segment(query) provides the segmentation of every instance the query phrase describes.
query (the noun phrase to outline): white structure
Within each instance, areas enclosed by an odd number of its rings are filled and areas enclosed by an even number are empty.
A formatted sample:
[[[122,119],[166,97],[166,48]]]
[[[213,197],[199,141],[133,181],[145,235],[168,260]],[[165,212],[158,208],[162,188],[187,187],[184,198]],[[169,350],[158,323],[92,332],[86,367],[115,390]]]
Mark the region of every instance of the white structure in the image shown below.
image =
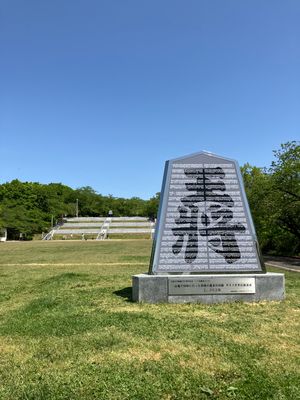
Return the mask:
[[[59,235],[68,238],[72,238],[74,235],[83,238],[87,235],[94,236],[96,240],[105,240],[109,235],[120,234],[132,235],[130,234],[148,234],[152,239],[155,228],[155,223],[150,221],[144,217],[77,217],[75,218],[67,218],[63,224],[55,226],[49,233],[44,236],[43,240],[51,240],[55,236]]]
[[[0,242],[5,242],[7,239],[7,229],[5,228],[1,228],[0,231]]]

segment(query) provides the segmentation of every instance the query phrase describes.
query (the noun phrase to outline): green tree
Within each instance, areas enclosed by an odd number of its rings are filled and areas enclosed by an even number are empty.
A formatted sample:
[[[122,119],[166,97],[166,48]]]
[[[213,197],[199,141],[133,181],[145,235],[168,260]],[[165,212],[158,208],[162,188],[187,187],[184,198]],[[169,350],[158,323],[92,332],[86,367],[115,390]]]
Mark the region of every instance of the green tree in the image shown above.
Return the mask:
[[[263,252],[285,255],[289,255],[298,254],[300,250],[300,180],[300,148],[298,142],[289,142],[281,145],[279,150],[274,151],[275,159],[269,169],[255,167],[245,164],[241,169],[247,195],[259,242]]]
[[[270,176],[265,169],[252,166],[248,163],[241,167],[241,171],[248,200],[256,231],[261,249],[264,251],[269,247],[271,235],[272,236],[269,218],[271,205],[270,203],[271,185]]]
[[[155,196],[154,196],[148,200],[146,205],[145,208],[145,215],[152,220],[156,219],[157,218],[159,205],[160,199],[160,194],[158,191]]]
[[[282,252],[285,248],[288,253],[295,254],[300,252],[300,147],[299,142],[293,141],[281,145],[279,150],[274,151],[275,159],[272,163],[269,172],[271,176],[272,188],[272,199],[274,206],[272,210],[272,218],[273,222],[284,234],[284,239],[282,236]]]

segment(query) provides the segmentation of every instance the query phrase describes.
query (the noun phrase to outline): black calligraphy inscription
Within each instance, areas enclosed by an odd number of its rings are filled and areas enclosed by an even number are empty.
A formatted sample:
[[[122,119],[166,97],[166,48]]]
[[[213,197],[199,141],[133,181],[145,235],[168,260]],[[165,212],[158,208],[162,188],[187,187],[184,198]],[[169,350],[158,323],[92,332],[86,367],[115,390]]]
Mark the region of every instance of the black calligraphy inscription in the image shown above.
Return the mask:
[[[176,227],[172,229],[173,234],[177,239],[172,248],[173,254],[178,255],[183,249],[185,240],[187,237],[187,242],[184,253],[185,262],[191,264],[197,258],[198,252],[198,241],[199,235],[208,238],[208,245],[213,251],[222,256],[228,264],[232,264],[241,258],[240,251],[235,236],[237,232],[245,232],[246,228],[240,223],[232,223],[234,202],[231,196],[226,193],[226,186],[224,182],[225,174],[221,167],[214,168],[188,168],[184,169],[184,173],[187,178],[194,181],[185,183],[186,190],[192,194],[181,198],[181,204],[178,208],[179,216],[175,219]],[[205,211],[199,215],[199,204],[209,204]]]

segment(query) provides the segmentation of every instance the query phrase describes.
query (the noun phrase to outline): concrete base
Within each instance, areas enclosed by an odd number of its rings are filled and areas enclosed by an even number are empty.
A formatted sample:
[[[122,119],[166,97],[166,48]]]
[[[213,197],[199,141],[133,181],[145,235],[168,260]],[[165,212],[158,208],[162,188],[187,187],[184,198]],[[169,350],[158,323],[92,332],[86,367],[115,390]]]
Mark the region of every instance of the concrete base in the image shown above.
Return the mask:
[[[270,301],[279,301],[285,299],[285,285],[284,274],[280,273],[268,273],[264,274],[235,274],[230,275],[226,274],[196,275],[157,275],[141,274],[132,276],[132,297],[134,302],[157,303],[203,303],[207,304],[229,302],[240,301],[247,302]],[[218,279],[223,277],[230,278],[254,278],[254,293],[233,293],[227,294],[221,293],[217,294],[213,293],[201,294],[170,294],[170,283],[173,278],[183,279],[188,278],[193,279],[193,283],[209,278],[213,281],[218,282]],[[171,288],[171,293],[175,291]]]

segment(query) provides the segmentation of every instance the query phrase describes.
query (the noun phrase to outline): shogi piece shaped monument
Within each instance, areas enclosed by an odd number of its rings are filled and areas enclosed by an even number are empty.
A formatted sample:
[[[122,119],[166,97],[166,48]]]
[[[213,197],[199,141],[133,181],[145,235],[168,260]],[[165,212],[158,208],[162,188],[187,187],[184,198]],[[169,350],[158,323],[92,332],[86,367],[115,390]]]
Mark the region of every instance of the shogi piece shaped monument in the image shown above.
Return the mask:
[[[133,301],[154,303],[161,302],[181,303],[186,302],[197,302],[210,303],[236,301],[282,300],[284,296],[284,274],[276,273],[266,273],[259,249],[238,163],[231,159],[221,157],[205,152],[195,154],[167,161],[165,167],[159,211],[150,264],[149,273],[133,276]]]

